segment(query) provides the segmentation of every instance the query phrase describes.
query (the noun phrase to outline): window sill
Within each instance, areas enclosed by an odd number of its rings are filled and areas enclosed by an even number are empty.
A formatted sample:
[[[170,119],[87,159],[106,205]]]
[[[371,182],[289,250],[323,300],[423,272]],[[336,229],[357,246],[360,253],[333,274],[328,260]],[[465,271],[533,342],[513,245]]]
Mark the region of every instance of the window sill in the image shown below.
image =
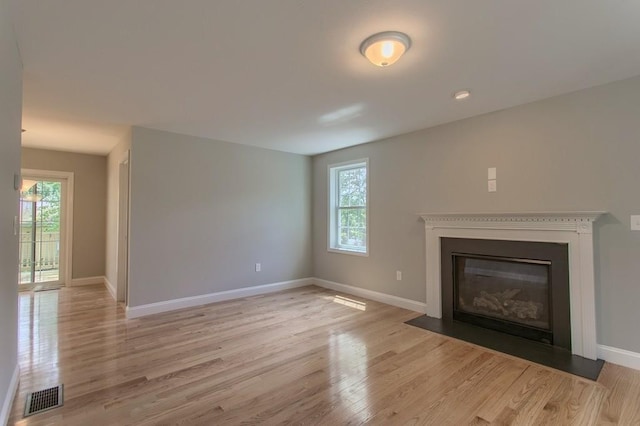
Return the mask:
[[[358,256],[364,257],[368,257],[368,252],[364,252],[352,250],[336,248],[331,247],[327,249],[328,252]]]

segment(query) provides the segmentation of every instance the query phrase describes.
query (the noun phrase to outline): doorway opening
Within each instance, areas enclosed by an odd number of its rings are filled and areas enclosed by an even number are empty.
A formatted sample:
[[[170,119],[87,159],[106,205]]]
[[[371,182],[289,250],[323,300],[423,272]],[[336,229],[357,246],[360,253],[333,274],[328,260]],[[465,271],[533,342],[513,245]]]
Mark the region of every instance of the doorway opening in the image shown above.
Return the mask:
[[[70,201],[72,192],[73,174],[64,172],[49,172],[30,170],[23,170],[23,181],[20,193],[19,230],[19,290],[33,290],[41,287],[46,288],[64,285],[69,281],[71,272],[71,221]]]

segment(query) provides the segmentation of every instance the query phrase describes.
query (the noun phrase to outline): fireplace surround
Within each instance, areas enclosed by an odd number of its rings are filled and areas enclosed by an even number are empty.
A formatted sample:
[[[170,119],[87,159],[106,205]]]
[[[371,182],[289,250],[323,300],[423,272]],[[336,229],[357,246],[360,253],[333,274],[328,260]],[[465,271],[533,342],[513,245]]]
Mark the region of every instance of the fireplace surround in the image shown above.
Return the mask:
[[[571,353],[592,360],[597,360],[595,308],[593,242],[593,224],[604,212],[538,212],[534,213],[453,213],[421,214],[425,224],[426,246],[426,284],[427,288],[426,313],[428,317],[443,318],[442,267],[441,244],[444,238],[552,243],[566,245],[568,254],[570,343]]]

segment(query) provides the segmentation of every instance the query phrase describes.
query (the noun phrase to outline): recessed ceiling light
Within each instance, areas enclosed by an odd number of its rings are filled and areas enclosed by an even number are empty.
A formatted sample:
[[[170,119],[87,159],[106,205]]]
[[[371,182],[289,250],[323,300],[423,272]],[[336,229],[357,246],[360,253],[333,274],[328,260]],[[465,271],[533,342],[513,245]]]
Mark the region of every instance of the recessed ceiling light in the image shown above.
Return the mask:
[[[457,100],[461,100],[466,99],[471,96],[469,95],[471,94],[469,90],[462,90],[454,93],[453,97]]]
[[[360,46],[360,53],[364,56],[372,63],[377,66],[384,67],[391,65],[397,61],[411,46],[411,40],[406,34],[395,31],[388,31],[375,34],[364,40]]]

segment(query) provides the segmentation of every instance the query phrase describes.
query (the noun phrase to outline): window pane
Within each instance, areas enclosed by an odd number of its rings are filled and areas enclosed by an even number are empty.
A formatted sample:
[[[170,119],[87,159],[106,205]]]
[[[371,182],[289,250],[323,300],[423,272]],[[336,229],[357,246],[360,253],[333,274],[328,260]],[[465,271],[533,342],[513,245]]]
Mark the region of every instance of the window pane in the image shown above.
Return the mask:
[[[349,222],[351,210],[338,209],[338,227],[345,227],[349,226]]]
[[[359,247],[364,247],[364,233],[362,229],[353,228],[349,228],[348,233],[348,239],[346,245],[350,246]]]
[[[349,227],[366,227],[366,208],[359,208],[350,210],[349,223]]]
[[[338,227],[355,227],[366,228],[366,208],[338,208]]]
[[[354,206],[361,206],[366,205],[366,168],[361,168],[339,171],[338,174],[339,206],[343,207]]]
[[[349,228],[347,227],[341,227],[340,230],[340,240],[339,244],[344,246],[348,244],[349,236]]]
[[[360,247],[366,247],[366,212],[365,208],[358,208],[356,209],[338,209],[338,217],[339,241],[339,245],[343,246]]]
[[[356,245],[360,247],[365,247],[366,243],[366,233],[364,228],[352,228],[351,230],[352,236],[354,240],[357,242],[353,245]]]
[[[349,177],[347,171],[342,171],[338,173],[339,185],[339,206],[344,206],[342,207],[350,206],[351,191],[352,189],[349,184]]]

